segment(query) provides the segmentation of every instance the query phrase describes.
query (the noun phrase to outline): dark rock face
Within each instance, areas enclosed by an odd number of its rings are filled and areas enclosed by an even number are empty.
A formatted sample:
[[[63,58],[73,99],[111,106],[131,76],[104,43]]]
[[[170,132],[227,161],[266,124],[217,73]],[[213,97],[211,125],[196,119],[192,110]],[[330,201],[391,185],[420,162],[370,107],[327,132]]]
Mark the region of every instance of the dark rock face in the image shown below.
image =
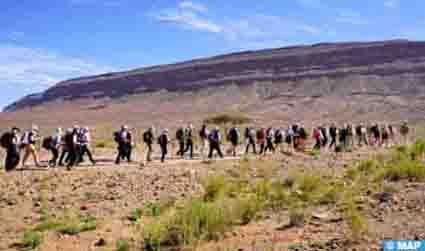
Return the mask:
[[[385,95],[416,95],[425,91],[425,42],[413,42],[401,40],[363,43],[322,44],[238,53],[175,64],[139,69],[127,72],[111,73],[97,76],[80,78],[61,82],[41,94],[28,96],[7,107],[4,111],[15,111],[24,108],[38,105],[57,100],[72,100],[84,98],[113,98],[162,90],[166,90],[170,92],[191,91],[207,87],[221,86],[229,84],[246,85],[267,81],[279,85],[273,96],[288,92],[294,95],[318,96],[327,95],[357,95],[362,94]],[[364,76],[366,80],[371,76],[383,79],[367,83],[353,83],[353,87],[346,83],[342,86],[337,86],[324,83],[320,83],[320,88],[311,87],[316,91],[305,92],[304,88],[288,87],[284,83],[308,81],[324,78],[329,79],[343,79],[351,76]],[[408,76],[409,84],[400,84],[400,76]]]

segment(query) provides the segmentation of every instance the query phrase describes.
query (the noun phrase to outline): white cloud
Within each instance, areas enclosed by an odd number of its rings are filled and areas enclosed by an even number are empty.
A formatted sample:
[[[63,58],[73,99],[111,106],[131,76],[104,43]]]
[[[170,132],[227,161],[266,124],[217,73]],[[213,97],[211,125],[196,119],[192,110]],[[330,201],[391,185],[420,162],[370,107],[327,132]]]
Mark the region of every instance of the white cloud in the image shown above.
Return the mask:
[[[386,0],[384,3],[384,5],[385,7],[390,9],[394,9],[398,8],[400,4],[399,0]]]
[[[167,22],[176,24],[185,28],[207,32],[216,33],[220,33],[223,29],[220,25],[202,15],[208,11],[208,9],[205,5],[191,1],[181,1],[177,7],[171,9],[161,10],[157,13],[153,13],[149,14],[157,20],[163,22]]]
[[[153,16],[156,20],[163,22],[167,22],[174,23],[183,27],[201,31],[209,32],[214,33],[218,33],[222,31],[222,27],[214,22],[208,19],[201,16],[197,13],[192,11],[179,9],[174,10],[167,10]]]
[[[16,42],[22,39],[23,37],[24,39],[25,34],[24,32],[16,31],[12,31],[14,32],[10,32],[7,37],[10,41]]]
[[[278,41],[286,41],[289,37],[301,34],[305,34],[310,35],[317,34],[322,32],[320,28],[294,20],[277,16],[259,14],[238,18],[231,18],[221,17],[220,19],[211,17],[208,13],[208,8],[204,5],[192,2],[185,1],[179,3],[176,7],[158,11],[149,15],[158,21],[172,23],[184,28],[212,33],[231,43],[235,44],[239,47],[247,48],[252,48],[252,45],[262,45],[271,44],[265,47],[275,46]]]
[[[187,1],[187,0],[179,3],[179,7],[182,9],[192,10],[198,12],[207,12],[208,10],[208,8],[204,5],[200,3],[198,3],[191,1]]]
[[[341,23],[355,25],[364,25],[369,24],[369,20],[358,13],[351,10],[342,10],[341,12],[340,10],[335,19],[336,22]]]
[[[19,89],[30,90],[33,92],[38,92],[60,81],[85,75],[98,74],[108,72],[114,70],[114,68],[102,66],[96,64],[82,59],[66,57],[43,49],[28,48],[7,44],[0,44],[0,69],[0,86],[10,85],[15,86]]]

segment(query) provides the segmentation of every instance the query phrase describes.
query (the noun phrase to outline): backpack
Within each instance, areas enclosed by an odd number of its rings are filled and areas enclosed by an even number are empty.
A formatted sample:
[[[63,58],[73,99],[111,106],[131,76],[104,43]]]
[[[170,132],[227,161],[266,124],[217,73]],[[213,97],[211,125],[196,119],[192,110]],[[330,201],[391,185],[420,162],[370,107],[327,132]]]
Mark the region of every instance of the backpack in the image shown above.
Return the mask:
[[[43,148],[47,150],[48,150],[52,147],[53,139],[52,137],[46,137],[48,138],[44,138],[42,142],[42,148]]]
[[[265,139],[265,134],[264,130],[261,129],[257,131],[257,139],[262,139],[260,140]]]
[[[150,143],[152,139],[151,138],[150,131],[149,133],[148,131],[143,134],[143,139],[145,143]]]
[[[229,140],[232,141],[238,141],[239,137],[239,133],[237,129],[235,128],[231,128],[229,132]]]
[[[209,138],[210,140],[218,143],[220,141],[219,136],[219,131],[217,130],[213,130],[211,134],[210,132]]]
[[[407,135],[409,131],[409,126],[408,128],[407,124],[403,124],[400,129],[400,133],[404,135]]]
[[[356,134],[360,136],[361,134],[362,136],[362,125],[361,127],[360,125],[356,127]]]
[[[206,129],[207,131],[206,127],[202,127],[202,129],[201,129],[199,134],[200,138],[204,139],[208,136],[207,135]]]
[[[176,139],[180,141],[183,140],[184,134],[184,132],[182,128],[180,129],[178,129],[176,133]]]
[[[163,134],[159,136],[158,139],[158,144],[161,145],[165,145],[167,142],[167,136],[164,134]]]
[[[113,136],[114,140],[116,143],[120,143],[121,141],[121,133],[118,131],[117,131],[113,133]]]
[[[6,149],[9,148],[10,144],[11,144],[12,138],[13,136],[11,132],[5,132],[0,138],[0,143],[1,147]]]

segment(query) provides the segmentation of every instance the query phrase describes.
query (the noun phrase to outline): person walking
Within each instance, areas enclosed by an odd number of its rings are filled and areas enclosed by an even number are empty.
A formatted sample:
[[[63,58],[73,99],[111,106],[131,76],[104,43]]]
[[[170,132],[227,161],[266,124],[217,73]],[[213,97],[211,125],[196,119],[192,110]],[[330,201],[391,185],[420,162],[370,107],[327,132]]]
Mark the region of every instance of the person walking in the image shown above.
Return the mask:
[[[294,142],[293,144],[294,138],[294,132],[292,126],[288,126],[287,130],[286,131],[285,142],[287,146],[287,152],[289,153],[293,153],[294,147],[293,149]]]
[[[48,163],[50,168],[55,168],[57,164],[57,162],[59,158],[59,151],[62,144],[62,136],[63,138],[62,132],[62,128],[57,128],[54,133],[50,138],[46,138],[43,143],[43,145],[47,150],[51,152],[52,156],[52,160],[51,158]]]
[[[186,139],[185,134],[185,129],[182,127],[180,127],[176,132],[176,140],[177,140],[179,145],[179,149],[176,155],[179,156],[181,156],[181,158],[184,158],[185,142]]]
[[[266,129],[263,127],[257,131],[257,144],[258,144],[260,148],[260,152],[259,153],[260,155],[264,154],[265,150],[266,136]]]
[[[210,146],[208,158],[211,159],[213,158],[213,154],[215,150],[221,158],[225,158],[224,157],[222,153],[220,145],[221,143],[221,136],[220,131],[218,127],[216,127],[209,135],[209,142]]]
[[[193,133],[194,129],[192,124],[191,124],[186,128],[185,132],[186,138],[186,147],[184,151],[184,153],[189,152],[190,156],[189,154],[190,159],[193,159],[194,145],[194,135]]]
[[[167,129],[166,128],[158,138],[158,143],[160,147],[161,151],[161,162],[164,163],[167,155],[168,153],[168,144],[170,143],[169,134],[169,130]]]
[[[409,141],[408,136],[409,138],[409,133],[410,129],[408,125],[408,121],[406,120],[404,121],[403,121],[400,127],[400,130],[399,130],[401,138],[401,143],[405,145],[409,144]]]
[[[329,129],[329,134],[331,141],[329,145],[329,149],[334,148],[336,148],[337,144],[338,130],[335,124],[336,123],[332,123]]]
[[[278,152],[282,153],[283,149],[282,148],[283,141],[285,136],[285,133],[283,128],[278,128],[275,132],[274,136],[274,140],[275,148]]]
[[[151,162],[152,160],[153,147],[154,137],[154,128],[152,125],[145,133],[144,131],[143,138],[145,145],[146,143],[147,149],[146,160],[147,162]]]
[[[90,131],[88,127],[84,127],[86,128],[82,128],[78,136],[78,151],[79,149],[77,165],[83,162],[83,158],[86,153],[88,157],[93,166],[97,163],[96,162],[93,157],[92,152],[90,148],[91,138]]]
[[[10,172],[16,169],[16,168],[19,164],[20,160],[20,144],[21,138],[19,134],[20,130],[19,128],[15,127],[13,127],[10,132],[7,132],[1,136],[1,146],[6,149],[5,168],[6,172]]]
[[[271,151],[269,152],[273,153],[275,152],[275,148],[273,143],[274,139],[275,132],[274,128],[270,127],[266,130],[266,144],[264,150],[264,155],[266,155],[267,151]]]
[[[255,135],[255,129],[252,127],[248,127],[245,129],[245,133],[246,147],[245,154],[248,154],[250,146],[252,146],[253,152],[255,154],[257,154],[256,148]]]
[[[208,142],[208,138],[209,132],[207,126],[208,125],[203,124],[199,132],[199,135],[201,143],[201,147],[200,152],[203,159],[205,159],[205,151],[207,147]]]
[[[237,147],[239,143],[240,133],[238,128],[234,126],[233,127],[229,129],[228,134],[228,139],[231,144],[231,153],[235,158],[237,155]]]
[[[24,153],[22,161],[22,167],[26,169],[26,163],[29,157],[32,156],[34,162],[37,167],[41,166],[39,161],[37,148],[36,145],[40,140],[39,133],[38,135],[39,129],[37,125],[33,125],[31,130],[28,131],[23,134],[21,142],[21,149],[23,149]]]
[[[115,164],[119,165],[122,159],[127,159],[128,163],[132,162],[131,161],[132,152],[133,144],[133,136],[127,125],[122,125],[121,130],[114,133],[114,139],[118,146],[117,145],[118,153],[116,159]]]
[[[312,136],[315,141],[315,145],[314,145],[313,149],[316,150],[320,151],[322,144],[322,137],[320,128],[314,128],[313,130],[313,134]]]

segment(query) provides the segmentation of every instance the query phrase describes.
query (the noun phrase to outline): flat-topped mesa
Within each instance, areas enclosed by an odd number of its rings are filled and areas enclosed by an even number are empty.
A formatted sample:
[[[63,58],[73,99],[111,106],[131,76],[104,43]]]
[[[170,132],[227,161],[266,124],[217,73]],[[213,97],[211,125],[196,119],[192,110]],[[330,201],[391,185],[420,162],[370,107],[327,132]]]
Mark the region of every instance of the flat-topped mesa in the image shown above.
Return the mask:
[[[277,84],[283,84],[287,81],[300,81],[324,77],[335,78],[344,78],[354,75],[399,76],[408,74],[410,78],[420,78],[415,83],[420,82],[424,79],[425,65],[425,42],[415,42],[404,40],[392,40],[379,42],[325,43],[308,46],[300,46],[235,53],[231,54],[173,64],[143,68],[124,72],[109,73],[96,76],[84,77],[61,82],[40,94],[27,96],[5,108],[5,111],[13,111],[57,100],[74,100],[88,97],[95,98],[101,98],[108,97],[113,98],[136,94],[161,90],[166,90],[172,92],[196,90],[201,88],[219,86],[228,84],[247,85],[263,81],[271,81]],[[395,93],[408,94],[418,92],[415,85],[399,88],[394,86]],[[371,85],[370,90],[367,85],[363,92],[373,92],[378,89],[389,89]],[[380,84],[374,81],[374,85]]]

